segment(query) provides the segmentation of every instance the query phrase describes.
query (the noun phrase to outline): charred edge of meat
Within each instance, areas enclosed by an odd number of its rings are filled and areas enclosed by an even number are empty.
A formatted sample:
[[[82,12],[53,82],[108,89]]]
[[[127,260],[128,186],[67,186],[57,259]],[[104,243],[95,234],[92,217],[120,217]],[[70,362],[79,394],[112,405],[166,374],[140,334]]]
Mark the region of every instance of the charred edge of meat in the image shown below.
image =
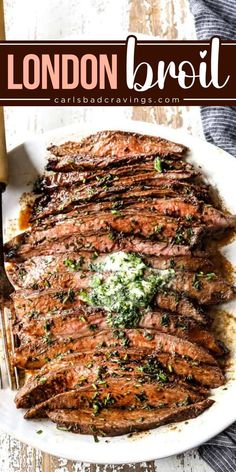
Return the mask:
[[[47,413],[48,417],[60,427],[65,428],[69,431],[76,433],[87,434],[91,434],[101,436],[116,436],[155,428],[168,423],[183,421],[199,416],[205,410],[213,405],[215,401],[207,399],[201,402],[187,406],[153,410],[149,412],[142,410],[137,410],[134,412],[119,410],[113,410],[108,412],[104,411],[97,416],[92,416],[90,411],[70,410],[57,410]]]

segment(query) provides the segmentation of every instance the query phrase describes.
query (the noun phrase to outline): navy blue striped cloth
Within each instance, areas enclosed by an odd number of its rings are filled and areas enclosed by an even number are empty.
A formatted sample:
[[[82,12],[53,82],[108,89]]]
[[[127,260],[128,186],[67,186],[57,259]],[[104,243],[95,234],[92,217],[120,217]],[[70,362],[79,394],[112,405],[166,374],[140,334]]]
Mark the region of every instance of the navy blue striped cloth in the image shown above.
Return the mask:
[[[236,39],[236,0],[189,0],[191,12],[194,16],[196,32],[199,40],[209,39],[213,36],[218,36],[224,39]],[[222,148],[236,157],[236,107],[223,106],[201,107],[201,115],[205,137],[210,142]],[[236,472],[236,422],[232,426],[211,440],[207,442],[199,448],[199,452],[203,459],[217,472]]]
[[[202,40],[208,39],[214,36],[219,36],[223,39],[236,39],[236,0],[189,0],[191,12],[193,13],[195,21],[195,26],[198,38]],[[222,148],[236,157],[236,107],[209,106],[201,108],[201,114],[204,132],[206,139],[210,142]]]

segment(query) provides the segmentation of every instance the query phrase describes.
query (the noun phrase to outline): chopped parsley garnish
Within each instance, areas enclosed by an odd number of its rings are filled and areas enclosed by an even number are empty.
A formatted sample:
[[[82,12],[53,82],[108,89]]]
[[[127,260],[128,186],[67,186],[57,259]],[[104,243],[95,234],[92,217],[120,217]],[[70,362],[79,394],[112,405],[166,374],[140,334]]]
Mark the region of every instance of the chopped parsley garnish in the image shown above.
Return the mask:
[[[168,382],[168,377],[167,373],[164,372],[161,365],[155,358],[152,358],[147,362],[141,366],[138,367],[138,370],[143,373],[149,376],[153,379],[159,382]]]
[[[25,269],[21,268],[18,272],[18,275],[21,280],[24,278],[27,273]]]
[[[194,274],[193,278],[193,282],[192,283],[193,287],[197,290],[201,290],[202,286],[202,284],[200,280],[199,280],[203,275],[203,273],[201,272]]]
[[[209,280],[210,280],[216,277],[216,274],[213,272],[209,273],[206,274],[206,279]]]
[[[68,258],[63,261],[64,265],[73,271],[77,271],[81,269],[85,258],[81,257],[80,258],[77,262],[75,259],[70,259]]]
[[[68,302],[73,303],[75,299],[75,294],[74,290],[70,289],[68,291],[64,291],[58,292],[55,293],[55,298],[59,300],[60,302],[64,304]]]
[[[193,216],[191,215],[186,215],[185,217],[186,221],[192,221],[193,220]]]
[[[165,313],[165,315],[164,313],[161,319],[161,322],[162,326],[168,326],[170,322],[169,315]]]
[[[156,171],[161,173],[163,171],[162,167],[162,163],[160,157],[157,157],[154,162],[154,168]]]
[[[163,229],[163,225],[158,225],[157,227],[156,225],[154,229],[156,234],[160,234],[161,233]]]

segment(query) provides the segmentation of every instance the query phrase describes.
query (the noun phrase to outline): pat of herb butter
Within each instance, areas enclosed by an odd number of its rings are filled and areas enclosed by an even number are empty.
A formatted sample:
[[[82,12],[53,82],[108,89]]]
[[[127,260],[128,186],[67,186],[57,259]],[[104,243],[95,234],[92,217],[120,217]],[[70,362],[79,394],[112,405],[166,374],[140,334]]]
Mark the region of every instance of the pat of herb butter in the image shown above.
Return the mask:
[[[149,268],[138,255],[122,252],[116,252],[108,255],[103,262],[94,265],[96,272],[91,281],[91,290],[89,294],[85,294],[85,300],[93,306],[100,307],[108,311],[108,323],[115,328],[120,327],[131,328],[137,326],[142,315],[139,310],[148,308],[155,294],[160,289],[167,289],[170,281],[176,272],[172,269],[160,270]]]

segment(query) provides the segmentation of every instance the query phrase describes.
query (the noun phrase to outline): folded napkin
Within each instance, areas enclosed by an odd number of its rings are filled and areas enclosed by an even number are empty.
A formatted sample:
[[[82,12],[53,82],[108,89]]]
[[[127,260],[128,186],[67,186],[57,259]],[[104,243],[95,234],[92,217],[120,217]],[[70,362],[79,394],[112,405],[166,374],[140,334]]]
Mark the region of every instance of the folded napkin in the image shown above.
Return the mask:
[[[213,36],[219,36],[221,39],[236,40],[236,0],[189,0],[191,12],[193,12],[198,39],[202,40],[209,39]],[[201,115],[205,137],[210,142],[222,148],[236,157],[236,107],[211,106],[201,107]]]
[[[194,16],[196,32],[199,39],[202,40],[208,39],[215,35],[221,37],[221,39],[236,39],[236,0],[189,0],[191,12]],[[236,107],[211,106],[201,107],[201,115],[205,137],[210,142],[222,148],[236,157]],[[202,458],[217,472],[236,472],[236,422],[226,430],[200,447],[199,452]]]
[[[236,423],[233,424],[223,432],[209,441],[200,446],[199,449],[200,456],[217,472],[236,472]]]

